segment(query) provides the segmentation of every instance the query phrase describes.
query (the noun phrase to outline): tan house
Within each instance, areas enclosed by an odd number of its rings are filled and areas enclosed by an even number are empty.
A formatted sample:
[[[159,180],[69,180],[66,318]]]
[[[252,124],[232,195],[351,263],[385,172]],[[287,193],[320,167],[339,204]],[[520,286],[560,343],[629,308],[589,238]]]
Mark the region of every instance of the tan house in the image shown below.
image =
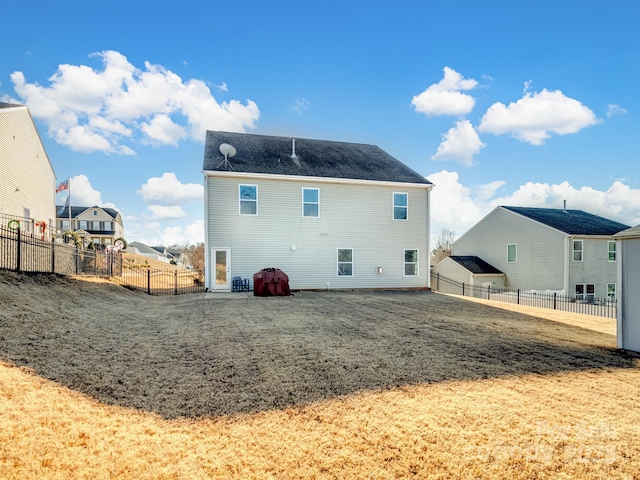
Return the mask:
[[[4,220],[14,218],[21,220],[22,231],[27,233],[43,230],[43,226],[50,227],[55,220],[55,174],[27,106],[4,103],[0,102],[0,215]]]
[[[57,211],[56,226],[61,237],[64,232],[72,231],[77,233],[83,240],[85,246],[92,242],[95,245],[113,245],[117,239],[124,238],[124,228],[121,214],[116,209],[95,206],[91,207],[81,207],[71,206],[71,213],[68,206],[57,206]]]

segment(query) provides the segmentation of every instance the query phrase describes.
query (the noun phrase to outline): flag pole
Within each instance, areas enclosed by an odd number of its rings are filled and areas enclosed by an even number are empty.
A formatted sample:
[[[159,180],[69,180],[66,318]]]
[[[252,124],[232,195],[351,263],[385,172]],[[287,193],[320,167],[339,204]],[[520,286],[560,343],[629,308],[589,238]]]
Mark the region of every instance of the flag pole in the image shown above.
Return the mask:
[[[70,178],[69,176],[67,181],[68,189],[68,202],[67,200],[68,206],[69,226],[69,231],[73,231],[72,225],[71,206],[71,193],[70,182]]]

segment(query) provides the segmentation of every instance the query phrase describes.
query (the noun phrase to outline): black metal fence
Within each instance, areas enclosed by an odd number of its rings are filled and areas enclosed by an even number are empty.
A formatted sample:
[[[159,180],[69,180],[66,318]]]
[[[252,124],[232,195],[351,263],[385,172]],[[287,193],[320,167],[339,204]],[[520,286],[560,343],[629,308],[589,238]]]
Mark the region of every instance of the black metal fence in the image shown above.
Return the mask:
[[[197,293],[205,291],[203,273],[196,271],[173,269],[160,269],[143,266],[136,266],[124,265],[120,275],[111,277],[111,280],[132,290],[142,291],[150,295],[174,295],[188,293]]]
[[[579,298],[560,294],[553,292],[522,291],[518,289],[497,289],[489,286],[485,287],[461,283],[440,275],[431,273],[431,289],[443,293],[459,295],[528,306],[551,309],[582,314],[612,318],[616,318],[616,301],[612,299],[602,299],[591,297]]]
[[[110,277],[114,275],[120,275],[122,270],[122,257],[118,252],[100,251],[80,248],[73,243],[59,243],[48,230],[43,232],[28,229],[24,233],[20,220],[0,223],[0,268],[23,272],[56,273],[66,275],[92,275],[104,277]]]

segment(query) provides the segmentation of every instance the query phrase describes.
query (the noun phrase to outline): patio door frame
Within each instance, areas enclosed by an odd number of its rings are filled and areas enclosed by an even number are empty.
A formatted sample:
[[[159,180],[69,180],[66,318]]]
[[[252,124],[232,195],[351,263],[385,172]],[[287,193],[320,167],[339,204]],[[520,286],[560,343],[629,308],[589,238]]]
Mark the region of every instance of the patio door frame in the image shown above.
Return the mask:
[[[212,276],[211,281],[212,291],[231,291],[231,259],[230,248],[226,247],[211,247],[211,267]],[[226,257],[226,276],[223,283],[219,283],[217,257],[218,252],[224,252]]]

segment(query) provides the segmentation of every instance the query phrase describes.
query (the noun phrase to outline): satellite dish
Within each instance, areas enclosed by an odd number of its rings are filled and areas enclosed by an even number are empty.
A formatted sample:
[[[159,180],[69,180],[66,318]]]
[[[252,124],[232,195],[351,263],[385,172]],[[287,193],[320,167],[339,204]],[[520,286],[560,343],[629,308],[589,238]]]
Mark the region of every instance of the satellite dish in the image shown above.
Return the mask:
[[[220,168],[221,166],[231,168],[233,171],[233,168],[228,160],[229,157],[233,157],[236,153],[236,148],[231,145],[227,143],[222,143],[219,147],[220,152],[224,155],[224,160],[216,168]]]
[[[228,157],[234,157],[236,153],[236,148],[231,145],[227,143],[222,143],[219,147],[220,152],[225,156],[225,160]]]

